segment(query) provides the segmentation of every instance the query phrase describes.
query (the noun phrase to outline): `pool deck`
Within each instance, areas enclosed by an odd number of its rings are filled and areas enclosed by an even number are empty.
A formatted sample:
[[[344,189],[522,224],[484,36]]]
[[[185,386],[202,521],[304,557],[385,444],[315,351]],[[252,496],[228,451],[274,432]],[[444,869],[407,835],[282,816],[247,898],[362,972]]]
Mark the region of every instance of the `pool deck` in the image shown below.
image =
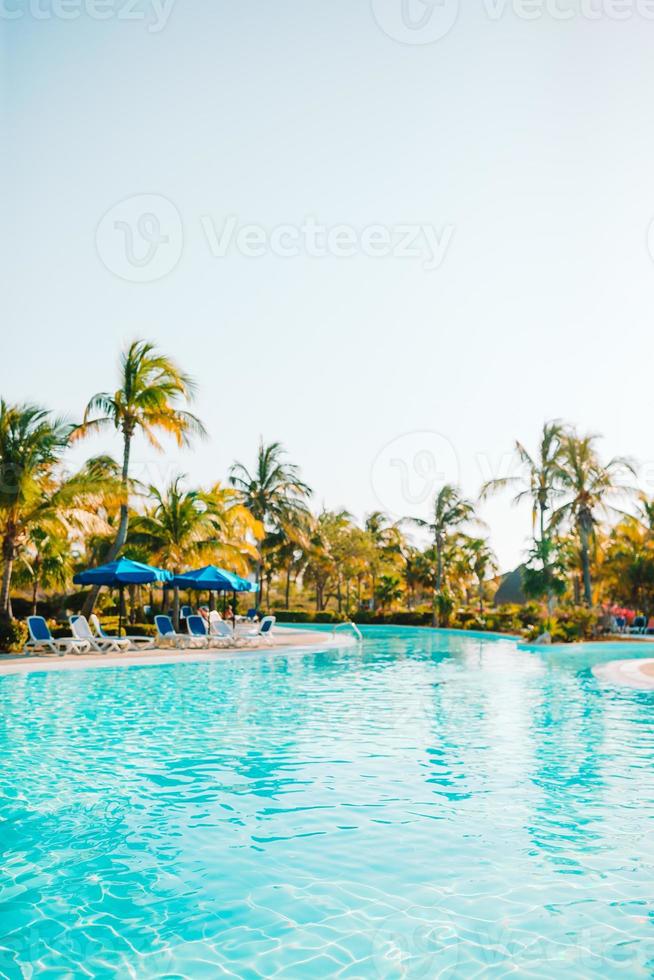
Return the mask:
[[[276,627],[269,643],[264,641],[246,646],[238,646],[210,649],[194,648],[188,649],[156,648],[104,654],[94,653],[57,655],[53,654],[33,655],[0,653],[0,675],[48,671],[60,671],[138,665],[151,665],[168,664],[180,662],[202,663],[259,653],[279,653],[283,652],[348,647],[355,644],[355,638],[341,633],[335,639],[329,632],[309,631]]]
[[[593,674],[601,681],[642,690],[654,690],[654,659],[632,659],[630,660],[618,660],[596,665],[593,669]]]

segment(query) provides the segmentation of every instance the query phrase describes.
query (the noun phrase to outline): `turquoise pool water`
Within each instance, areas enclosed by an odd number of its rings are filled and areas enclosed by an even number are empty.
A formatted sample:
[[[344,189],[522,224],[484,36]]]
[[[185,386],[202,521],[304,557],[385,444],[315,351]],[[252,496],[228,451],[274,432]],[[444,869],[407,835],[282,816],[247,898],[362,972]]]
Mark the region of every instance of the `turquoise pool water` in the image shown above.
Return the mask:
[[[512,972],[533,977],[650,976],[654,974],[654,693],[602,687],[590,672],[596,653],[521,652],[513,641],[372,627],[362,649],[283,655],[248,655],[209,664],[180,664],[1,677],[0,838],[3,853],[0,902],[0,975],[10,977],[49,976],[363,978],[502,977]]]

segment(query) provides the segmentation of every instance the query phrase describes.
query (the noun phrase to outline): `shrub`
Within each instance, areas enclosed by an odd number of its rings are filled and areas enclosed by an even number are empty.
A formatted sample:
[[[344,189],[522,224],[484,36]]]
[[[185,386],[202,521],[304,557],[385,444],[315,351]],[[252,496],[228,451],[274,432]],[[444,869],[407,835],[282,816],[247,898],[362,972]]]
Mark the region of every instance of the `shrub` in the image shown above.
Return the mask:
[[[16,619],[10,620],[0,619],[0,651],[5,653],[18,652],[22,651],[28,638],[28,630],[27,625],[24,621]]]
[[[599,617],[593,610],[583,607],[560,608],[552,621],[550,630],[553,642],[575,642],[592,639],[598,632]]]
[[[485,615],[486,627],[489,631],[519,634],[523,628],[523,624],[521,622],[514,606],[504,606],[490,611]]]

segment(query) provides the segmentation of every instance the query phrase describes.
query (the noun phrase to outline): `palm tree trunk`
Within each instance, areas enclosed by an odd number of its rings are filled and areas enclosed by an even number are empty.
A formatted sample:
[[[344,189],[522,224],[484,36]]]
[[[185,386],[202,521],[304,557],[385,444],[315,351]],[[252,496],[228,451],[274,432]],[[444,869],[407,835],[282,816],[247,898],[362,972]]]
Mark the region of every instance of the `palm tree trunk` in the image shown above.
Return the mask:
[[[34,576],[32,592],[32,601],[31,605],[32,609],[32,615],[35,616],[37,615],[38,588],[38,578],[36,574]]]
[[[550,573],[547,563],[547,559],[545,551],[543,551],[542,561],[543,571],[545,575],[546,587],[546,597],[548,617],[551,620],[554,610],[554,597],[550,579]],[[542,503],[540,506],[540,540],[541,548],[544,549],[545,533],[545,507]]]
[[[2,552],[3,564],[2,583],[0,589],[0,617],[7,619],[13,619],[10,601],[10,591],[12,574],[15,555],[15,543],[11,534],[7,534],[3,541]]]
[[[290,600],[290,595],[291,573],[291,563],[289,562],[286,569],[285,597],[285,608],[289,610]]]
[[[262,579],[263,564],[260,546],[257,548],[256,577],[257,589],[255,595],[255,607],[258,613],[261,605]]]
[[[588,542],[582,541],[581,553],[583,577],[583,587],[585,604],[589,607],[592,605],[592,585],[590,569],[590,560],[588,546]]]
[[[127,536],[129,516],[128,503],[129,471],[132,433],[125,430],[124,435],[123,466],[122,464],[121,483],[124,494],[124,499],[120,506],[119,526],[116,537],[105,558],[106,563],[114,561],[123,547]],[[83,608],[82,613],[88,618],[93,611],[100,590],[100,586],[93,586],[90,591]]]
[[[589,529],[583,516],[578,525],[581,549],[581,557],[583,581],[584,599],[585,603],[589,608],[592,604],[592,585],[590,567],[589,540],[590,536]]]
[[[130,456],[132,434],[129,430],[124,433],[124,440],[123,463],[121,477],[121,483],[124,494],[124,499],[120,507],[120,515],[118,531],[114,542],[106,559],[109,562],[116,559],[126,540],[128,528],[129,512],[128,508],[129,504],[128,497]]]
[[[440,538],[437,537],[435,544],[436,548],[437,561],[436,576],[436,587],[433,594],[432,613],[432,626],[437,629],[440,624],[440,614],[438,606],[441,593],[442,583],[442,548]]]

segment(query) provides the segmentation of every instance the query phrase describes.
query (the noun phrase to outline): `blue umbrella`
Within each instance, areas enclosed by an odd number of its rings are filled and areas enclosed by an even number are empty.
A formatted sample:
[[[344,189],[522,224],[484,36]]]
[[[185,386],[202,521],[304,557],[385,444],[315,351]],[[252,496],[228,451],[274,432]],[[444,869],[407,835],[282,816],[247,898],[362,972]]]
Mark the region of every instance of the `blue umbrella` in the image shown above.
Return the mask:
[[[172,580],[174,576],[171,572],[122,557],[117,560],[95,568],[84,570],[73,577],[74,584],[118,587],[120,592],[119,611],[119,637],[122,632],[123,589],[125,585],[142,584]]]
[[[215,566],[210,565],[203,568],[191,571],[175,576],[172,581],[173,586],[182,589],[190,589],[223,592],[252,592],[257,591],[258,586],[235,574]],[[233,606],[233,625],[235,628],[235,610]]]

